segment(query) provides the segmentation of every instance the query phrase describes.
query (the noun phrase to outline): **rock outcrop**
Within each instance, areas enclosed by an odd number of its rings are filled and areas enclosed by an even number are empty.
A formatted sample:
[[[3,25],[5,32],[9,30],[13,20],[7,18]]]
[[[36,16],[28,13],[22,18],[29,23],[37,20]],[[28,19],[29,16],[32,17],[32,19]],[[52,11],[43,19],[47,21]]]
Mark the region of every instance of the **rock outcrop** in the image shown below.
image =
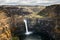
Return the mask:
[[[5,12],[2,10],[0,10],[0,40],[11,40],[11,36],[10,25],[10,21],[11,23],[10,17],[7,17]]]

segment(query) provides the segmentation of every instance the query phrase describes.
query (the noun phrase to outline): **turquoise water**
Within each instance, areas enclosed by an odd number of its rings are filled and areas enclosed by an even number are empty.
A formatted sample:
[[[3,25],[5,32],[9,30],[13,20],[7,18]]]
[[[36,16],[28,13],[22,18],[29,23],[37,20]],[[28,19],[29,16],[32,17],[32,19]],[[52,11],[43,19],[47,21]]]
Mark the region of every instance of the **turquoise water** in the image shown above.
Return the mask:
[[[41,37],[36,35],[28,35],[30,36],[25,36],[27,37],[23,40],[41,40]]]

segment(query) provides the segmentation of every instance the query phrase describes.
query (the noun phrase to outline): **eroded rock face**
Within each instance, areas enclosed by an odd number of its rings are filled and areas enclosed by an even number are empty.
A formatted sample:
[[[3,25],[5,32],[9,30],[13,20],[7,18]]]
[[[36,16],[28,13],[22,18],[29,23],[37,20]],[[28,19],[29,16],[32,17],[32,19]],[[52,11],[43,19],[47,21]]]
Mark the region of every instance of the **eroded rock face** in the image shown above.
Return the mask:
[[[10,17],[7,17],[5,12],[0,10],[0,40],[11,40],[11,36],[10,27]]]
[[[56,40],[60,40],[60,5],[51,5],[53,6],[48,6],[40,12],[39,11],[38,15],[48,17],[50,17],[55,20],[55,25],[56,23],[54,30],[55,38]]]

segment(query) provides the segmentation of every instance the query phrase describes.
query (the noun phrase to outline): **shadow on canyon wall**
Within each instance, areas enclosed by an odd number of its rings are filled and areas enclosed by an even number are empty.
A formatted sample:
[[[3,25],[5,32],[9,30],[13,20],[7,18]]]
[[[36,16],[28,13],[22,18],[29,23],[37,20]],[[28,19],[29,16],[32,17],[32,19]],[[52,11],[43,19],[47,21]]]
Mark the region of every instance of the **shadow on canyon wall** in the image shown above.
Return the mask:
[[[31,18],[27,18],[27,21],[28,21],[28,29],[29,29],[29,31],[32,31],[35,35],[37,34],[37,35],[40,35],[42,37],[42,40],[45,40],[46,39],[46,40],[54,40],[55,39],[55,33],[58,33],[58,31],[60,32],[59,30],[60,30],[60,5],[52,5],[52,6],[49,6],[42,10],[38,13],[36,15],[44,16],[45,18],[35,18],[35,19],[32,18],[32,19]],[[33,12],[30,12],[30,11],[25,11],[25,10],[29,10],[29,9],[25,9],[25,8],[18,8],[18,7],[4,7],[4,6],[0,7],[0,10],[3,10],[5,13],[8,13],[6,14],[7,15],[7,17],[10,17],[11,20],[11,24],[10,25],[11,27],[10,28],[11,28],[11,33],[12,33],[12,36],[18,36],[22,40],[26,38],[25,34],[24,34],[26,31],[25,31],[26,29],[25,29],[25,26],[23,21],[25,17],[25,15],[29,15],[32,14]],[[56,29],[57,29],[57,32],[56,32]],[[58,27],[55,26],[57,25]],[[58,21],[56,22],[56,21]],[[29,16],[28,16],[29,17]],[[56,28],[55,27],[56,27]],[[58,36],[57,36],[58,37]],[[60,37],[60,36],[59,36]]]

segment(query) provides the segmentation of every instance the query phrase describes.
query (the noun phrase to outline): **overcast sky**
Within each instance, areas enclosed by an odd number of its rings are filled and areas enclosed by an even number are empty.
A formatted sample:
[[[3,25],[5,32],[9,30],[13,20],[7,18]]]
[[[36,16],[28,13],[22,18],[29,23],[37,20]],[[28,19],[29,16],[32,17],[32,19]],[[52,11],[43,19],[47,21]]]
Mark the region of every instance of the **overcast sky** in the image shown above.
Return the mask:
[[[0,5],[44,5],[45,6],[55,4],[60,4],[60,0],[0,0]]]

